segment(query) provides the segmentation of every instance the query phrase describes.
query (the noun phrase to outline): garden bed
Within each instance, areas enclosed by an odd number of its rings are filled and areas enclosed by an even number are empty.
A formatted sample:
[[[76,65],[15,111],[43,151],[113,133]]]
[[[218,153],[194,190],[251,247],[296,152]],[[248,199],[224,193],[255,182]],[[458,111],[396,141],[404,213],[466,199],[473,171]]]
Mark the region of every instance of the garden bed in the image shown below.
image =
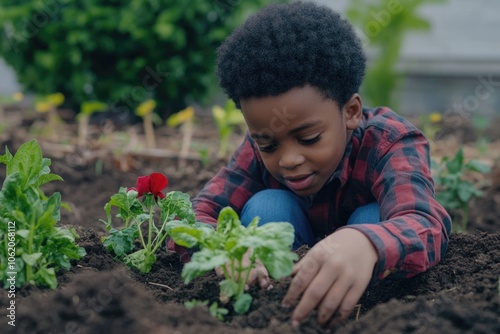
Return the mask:
[[[94,163],[70,167],[64,158],[52,158],[52,172],[62,176],[66,182],[53,182],[44,188],[48,194],[58,190],[73,212],[62,211],[61,224],[75,226],[80,236],[79,245],[85,248],[87,255],[75,264],[70,271],[58,273],[59,287],[55,290],[26,287],[16,292],[16,328],[7,325],[5,314],[9,300],[5,293],[0,294],[1,333],[236,333],[320,333],[325,331],[316,324],[314,313],[298,329],[291,326],[290,318],[291,310],[282,308],[280,304],[289,283],[289,277],[273,284],[274,288],[268,291],[252,288],[255,297],[249,313],[244,316],[228,315],[225,323],[213,318],[205,308],[186,309],[183,303],[192,299],[217,301],[219,277],[209,273],[185,286],[180,276],[182,265],[176,254],[163,249],[150,274],[141,274],[115,261],[104,249],[101,242],[106,227],[98,220],[105,217],[103,206],[120,187],[134,185],[138,175],[146,175],[153,171],[161,171],[169,177],[168,190],[179,190],[194,196],[223,162],[214,163],[205,169],[199,161],[192,161],[182,175],[177,171],[178,161],[174,158],[148,160],[129,172],[124,172],[106,165],[97,175]],[[368,290],[360,301],[359,318],[355,312],[348,321],[336,329],[337,333],[500,333],[499,277],[500,271],[500,190],[490,185],[484,187],[485,197],[472,201],[467,233],[452,233],[446,258],[427,272],[405,281],[384,281]],[[17,148],[20,143],[8,141],[9,148]],[[4,170],[0,167],[0,182],[4,180]]]

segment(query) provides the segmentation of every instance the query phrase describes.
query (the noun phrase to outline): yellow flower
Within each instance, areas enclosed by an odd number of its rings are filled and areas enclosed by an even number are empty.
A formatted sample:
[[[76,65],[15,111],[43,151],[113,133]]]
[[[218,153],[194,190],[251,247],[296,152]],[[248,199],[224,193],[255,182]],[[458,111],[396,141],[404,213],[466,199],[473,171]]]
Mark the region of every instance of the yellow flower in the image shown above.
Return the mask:
[[[51,94],[46,97],[46,101],[54,106],[61,106],[64,101],[64,95],[61,93],[53,93],[55,94]]]
[[[108,105],[104,103],[99,101],[86,101],[81,104],[81,113],[85,115],[90,115],[94,113],[95,112],[101,112],[106,110]]]
[[[175,127],[188,121],[192,120],[194,117],[194,108],[191,106],[188,107],[170,116],[167,120],[167,125],[171,127]]]
[[[16,92],[18,93],[13,94],[13,99],[17,102],[19,102],[23,100],[24,98],[24,94],[19,92]]]
[[[156,106],[156,101],[150,99],[141,103],[136,109],[136,115],[143,117],[152,112]]]
[[[44,101],[40,101],[42,102],[38,102],[35,104],[35,108],[38,112],[42,113],[45,113],[49,111],[51,109],[52,105],[51,103]]]
[[[432,123],[437,123],[441,121],[442,119],[442,115],[439,113],[431,113],[429,116],[429,121]]]

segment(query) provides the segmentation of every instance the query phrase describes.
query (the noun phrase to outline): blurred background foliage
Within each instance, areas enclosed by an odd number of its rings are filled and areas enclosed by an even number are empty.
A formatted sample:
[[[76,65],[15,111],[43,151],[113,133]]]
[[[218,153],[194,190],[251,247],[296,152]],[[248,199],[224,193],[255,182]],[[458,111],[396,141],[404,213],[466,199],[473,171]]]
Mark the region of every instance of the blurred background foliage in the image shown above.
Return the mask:
[[[218,88],[214,72],[216,48],[248,15],[271,1],[267,0],[245,1],[241,0],[117,0],[2,0],[0,6],[0,55],[14,70],[20,83],[25,91],[40,95],[61,92],[66,98],[65,104],[78,111],[82,102],[93,100],[104,101],[110,105],[111,111],[131,112],[142,102],[149,99],[155,99],[166,114],[180,109],[190,101],[205,104]]]
[[[431,3],[443,3],[447,0],[351,0],[346,14],[348,19],[361,30],[361,37],[371,51],[375,54],[372,58],[372,62],[368,66],[365,78],[361,88],[362,97],[372,106],[389,106],[395,110],[400,109],[396,106],[398,102],[393,93],[401,77],[396,69],[404,40],[408,33],[412,31],[428,31],[430,27],[430,22],[420,15],[419,11],[423,5]]]

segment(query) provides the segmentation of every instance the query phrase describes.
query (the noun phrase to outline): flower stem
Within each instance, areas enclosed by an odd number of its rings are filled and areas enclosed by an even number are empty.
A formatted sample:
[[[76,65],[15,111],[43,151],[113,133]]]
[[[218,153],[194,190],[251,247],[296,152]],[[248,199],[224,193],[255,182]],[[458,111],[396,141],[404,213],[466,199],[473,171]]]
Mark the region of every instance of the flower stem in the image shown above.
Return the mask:
[[[151,250],[152,234],[153,226],[154,222],[153,211],[153,206],[152,204],[149,208],[149,217],[148,236],[148,242],[146,251],[147,251],[149,254]]]
[[[142,234],[141,228],[141,224],[137,224],[138,228],[139,235],[143,248],[146,249],[146,246],[143,235]]]

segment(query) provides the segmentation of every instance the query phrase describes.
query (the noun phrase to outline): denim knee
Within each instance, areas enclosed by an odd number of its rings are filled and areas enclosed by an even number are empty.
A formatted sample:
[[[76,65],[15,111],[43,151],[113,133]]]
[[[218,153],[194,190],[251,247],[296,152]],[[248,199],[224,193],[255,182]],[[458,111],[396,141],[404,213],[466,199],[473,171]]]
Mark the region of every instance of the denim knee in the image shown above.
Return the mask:
[[[264,224],[270,222],[288,222],[294,226],[295,232],[295,236],[294,249],[300,247],[303,243],[310,246],[314,245],[315,240],[311,229],[307,215],[307,202],[302,198],[289,191],[277,189],[268,189],[259,192],[250,198],[243,208],[241,215],[241,221],[244,226],[248,226],[255,216],[260,216],[259,224]]]
[[[359,207],[353,212],[348,221],[346,225],[365,224],[375,224],[381,222],[380,211],[380,207],[377,202],[373,202],[360,207]]]

